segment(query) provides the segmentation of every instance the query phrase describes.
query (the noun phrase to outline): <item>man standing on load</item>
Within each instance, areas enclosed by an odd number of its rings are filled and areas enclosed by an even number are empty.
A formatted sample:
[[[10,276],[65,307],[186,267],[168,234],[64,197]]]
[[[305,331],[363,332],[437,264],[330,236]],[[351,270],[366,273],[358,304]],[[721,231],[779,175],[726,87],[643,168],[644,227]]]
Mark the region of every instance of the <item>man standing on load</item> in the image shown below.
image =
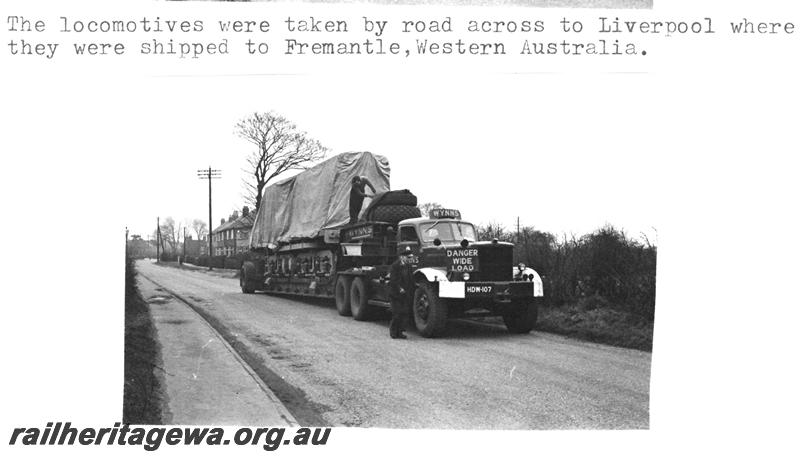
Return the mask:
[[[366,177],[355,176],[352,180],[349,205],[349,211],[350,219],[348,224],[354,224],[358,221],[358,217],[360,213],[363,203],[365,197],[372,197],[376,192],[375,188]],[[365,189],[367,185],[372,191],[372,195],[366,194]]]

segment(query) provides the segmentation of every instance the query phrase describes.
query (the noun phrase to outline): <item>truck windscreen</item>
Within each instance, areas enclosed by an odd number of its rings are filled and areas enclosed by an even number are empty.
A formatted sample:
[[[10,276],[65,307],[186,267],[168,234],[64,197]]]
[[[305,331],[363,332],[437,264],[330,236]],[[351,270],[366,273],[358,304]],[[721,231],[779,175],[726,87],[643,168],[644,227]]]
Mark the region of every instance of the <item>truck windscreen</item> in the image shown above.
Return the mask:
[[[444,242],[458,242],[464,239],[471,241],[476,241],[476,233],[473,225],[466,222],[436,222],[434,225],[424,224],[420,226],[422,239],[426,242],[431,242],[437,238]]]

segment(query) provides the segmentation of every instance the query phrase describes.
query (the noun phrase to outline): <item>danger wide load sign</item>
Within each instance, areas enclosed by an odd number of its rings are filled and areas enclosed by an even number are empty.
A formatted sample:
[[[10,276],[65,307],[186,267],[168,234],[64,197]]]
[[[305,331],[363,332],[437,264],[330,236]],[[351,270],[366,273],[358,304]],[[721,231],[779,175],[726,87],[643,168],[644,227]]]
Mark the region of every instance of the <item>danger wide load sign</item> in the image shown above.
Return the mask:
[[[445,251],[450,264],[450,270],[457,272],[475,272],[479,270],[479,264],[478,249],[474,248],[460,248],[456,249],[449,249]]]

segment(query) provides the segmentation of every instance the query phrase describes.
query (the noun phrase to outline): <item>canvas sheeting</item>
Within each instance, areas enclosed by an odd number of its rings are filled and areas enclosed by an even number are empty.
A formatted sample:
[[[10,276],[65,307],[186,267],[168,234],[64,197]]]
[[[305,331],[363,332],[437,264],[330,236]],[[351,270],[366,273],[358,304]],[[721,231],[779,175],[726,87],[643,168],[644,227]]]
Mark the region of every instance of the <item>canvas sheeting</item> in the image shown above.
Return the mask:
[[[388,191],[390,186],[390,170],[388,161],[385,157],[367,152],[350,152],[335,156],[295,176],[278,182],[265,188],[263,192],[261,206],[257,212],[250,238],[250,247],[273,247],[280,243],[285,243],[317,237],[323,229],[345,225],[349,220],[349,200],[352,178],[357,175],[368,178],[378,193]],[[370,199],[366,197],[362,210],[366,209]],[[372,192],[367,188],[367,194]]]

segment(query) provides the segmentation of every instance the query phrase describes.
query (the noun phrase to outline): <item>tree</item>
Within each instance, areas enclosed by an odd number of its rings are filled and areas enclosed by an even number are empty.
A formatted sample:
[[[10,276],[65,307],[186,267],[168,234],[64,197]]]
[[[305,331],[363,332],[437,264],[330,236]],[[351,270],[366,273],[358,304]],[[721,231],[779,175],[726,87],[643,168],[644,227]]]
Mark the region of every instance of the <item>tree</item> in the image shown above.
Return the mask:
[[[198,240],[202,240],[207,234],[207,226],[206,222],[200,219],[194,219],[191,223],[191,227],[194,231],[196,235]]]
[[[160,224],[161,251],[165,254],[174,252],[176,247],[177,239],[175,222],[172,217],[166,217]],[[167,246],[169,246],[169,250],[168,252]]]
[[[423,217],[430,217],[430,211],[434,209],[443,208],[439,203],[435,202],[427,202],[420,205],[419,204],[419,208]]]
[[[547,232],[543,232],[529,226],[524,226],[514,236],[513,242],[515,245],[514,251],[515,255],[515,262],[522,262],[535,269],[541,274],[550,274],[552,267],[554,251],[557,246],[557,242],[556,237],[552,234]]]
[[[491,222],[487,224],[478,226],[476,230],[478,239],[481,240],[491,240],[496,238],[500,241],[507,241],[511,240],[511,234],[500,224],[495,222]]]
[[[250,201],[256,210],[261,206],[263,188],[275,177],[288,171],[308,168],[310,163],[321,160],[327,151],[320,143],[297,129],[296,125],[279,114],[269,112],[267,113],[256,113],[239,121],[235,127],[236,134],[257,147],[247,158],[248,165],[247,176],[244,180],[246,199]]]

